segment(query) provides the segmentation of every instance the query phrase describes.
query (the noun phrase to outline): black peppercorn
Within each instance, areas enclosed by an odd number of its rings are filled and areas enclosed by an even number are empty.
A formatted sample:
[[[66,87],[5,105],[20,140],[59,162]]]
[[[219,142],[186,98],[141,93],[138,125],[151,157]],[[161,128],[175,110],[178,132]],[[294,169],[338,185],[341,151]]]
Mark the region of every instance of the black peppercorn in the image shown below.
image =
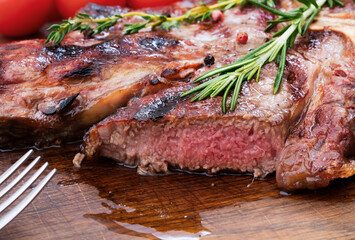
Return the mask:
[[[210,54],[208,54],[204,59],[204,64],[208,66],[210,66],[214,65],[215,61],[215,58]]]

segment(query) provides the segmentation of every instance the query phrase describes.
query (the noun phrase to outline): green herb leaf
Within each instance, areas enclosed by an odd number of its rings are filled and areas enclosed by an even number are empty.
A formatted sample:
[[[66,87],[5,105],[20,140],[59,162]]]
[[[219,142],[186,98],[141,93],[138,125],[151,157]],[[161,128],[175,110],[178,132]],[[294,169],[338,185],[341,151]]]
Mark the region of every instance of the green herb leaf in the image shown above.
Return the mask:
[[[286,57],[287,48],[287,44],[284,44],[282,48],[282,51],[280,57],[280,61],[278,71],[275,79],[273,92],[275,95],[278,91],[280,87],[282,78],[284,73]]]
[[[333,0],[335,3],[342,7],[344,7],[344,3],[339,0]]]
[[[167,21],[160,24],[160,27],[165,30],[170,30],[171,28],[178,27],[181,25],[181,21],[173,20],[175,21]]]
[[[123,31],[123,35],[131,34],[139,32],[141,29],[145,28],[145,27],[149,22],[150,21],[146,21],[144,22],[140,22],[133,24],[124,24],[125,28]]]
[[[141,16],[143,19],[148,20],[152,20],[152,16],[147,15],[145,16]]]
[[[286,18],[295,18],[300,17],[301,13],[295,12],[291,12],[289,13],[280,11],[272,8],[259,2],[255,0],[247,0],[247,1],[252,3],[262,8],[263,8],[268,11],[277,15],[282,16]]]
[[[311,16],[304,25],[302,30],[301,35],[304,36],[307,31],[309,26],[313,21],[316,15],[318,15],[318,13],[319,13],[321,9],[319,8],[318,10],[313,12]]]

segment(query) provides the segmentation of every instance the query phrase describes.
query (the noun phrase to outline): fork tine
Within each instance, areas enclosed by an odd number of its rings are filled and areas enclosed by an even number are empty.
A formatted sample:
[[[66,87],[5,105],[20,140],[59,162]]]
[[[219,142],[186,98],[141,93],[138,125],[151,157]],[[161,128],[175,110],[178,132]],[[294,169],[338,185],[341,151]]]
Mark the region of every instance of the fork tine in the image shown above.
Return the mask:
[[[0,176],[0,184],[4,182],[20,165],[33,153],[33,150],[31,149],[24,155],[15,163],[6,171]]]
[[[11,190],[13,186],[14,186],[30,171],[33,167],[39,161],[40,157],[37,157],[36,159],[31,162],[32,163],[28,165],[16,178],[3,189],[0,192],[0,199],[10,190]]]
[[[57,169],[53,169],[46,177],[42,179],[42,180],[26,197],[17,205],[3,216],[0,219],[0,230],[5,226],[23,210],[38,194],[45,186],[55,173]]]
[[[48,165],[48,162],[45,162],[34,174],[34,175],[29,178],[18,190],[2,203],[0,205],[0,213],[14,201],[33,183],[40,175],[45,169]]]

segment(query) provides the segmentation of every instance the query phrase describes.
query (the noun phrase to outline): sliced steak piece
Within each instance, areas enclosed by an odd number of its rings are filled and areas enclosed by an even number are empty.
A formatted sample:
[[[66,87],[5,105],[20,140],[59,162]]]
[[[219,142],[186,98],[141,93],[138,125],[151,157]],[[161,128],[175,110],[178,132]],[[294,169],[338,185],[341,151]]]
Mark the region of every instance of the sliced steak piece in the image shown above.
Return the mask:
[[[118,107],[126,105],[129,99],[135,96],[140,97],[164,88],[169,87],[180,81],[188,81],[193,75],[208,71],[211,67],[204,64],[204,58],[211,53],[216,61],[215,67],[232,62],[235,56],[263,43],[270,34],[264,33],[265,19],[272,19],[271,15],[261,9],[243,9],[234,9],[227,14],[224,23],[211,23],[195,24],[168,31],[144,32],[122,37],[122,23],[116,25],[110,31],[91,39],[84,39],[82,34],[72,33],[58,46],[45,45],[43,40],[31,40],[4,44],[0,45],[0,149],[37,145],[48,145],[65,141],[81,139],[87,129],[94,124],[116,111]],[[90,4],[84,11],[98,17],[108,14],[118,14],[129,10],[116,7],[104,7]],[[238,27],[244,29],[248,28],[251,40],[247,45],[240,45],[230,40],[236,37]],[[173,8],[169,7],[158,9],[159,12],[169,12],[173,15],[179,14],[191,6],[191,3],[179,3]],[[142,19],[132,18],[127,21],[134,22]]]
[[[156,94],[147,96],[139,100],[132,100],[128,107],[119,109],[116,114],[106,119],[91,129],[86,137],[84,150],[86,155],[91,156],[96,152],[102,156],[112,158],[129,165],[138,165],[138,172],[143,173],[164,172],[168,171],[168,166],[195,171],[204,170],[210,173],[215,173],[221,170],[231,170],[241,172],[253,172],[255,176],[260,177],[275,171],[275,164],[278,154],[281,150],[288,134],[288,129],[291,123],[297,119],[303,109],[310,84],[317,75],[319,66],[303,59],[298,53],[289,55],[289,61],[297,64],[289,64],[286,76],[293,74],[299,76],[290,83],[286,81],[282,86],[279,94],[273,96],[272,91],[274,79],[277,70],[275,65],[271,63],[261,73],[262,78],[258,83],[252,82],[244,84],[238,106],[235,111],[223,114],[221,108],[221,97],[191,103],[188,98],[183,99],[179,96],[190,87],[185,85],[164,90]]]
[[[299,123],[291,132],[280,154],[277,166],[277,181],[279,186],[288,190],[307,188],[313,189],[327,186],[331,180],[338,178],[346,178],[355,174],[355,76],[355,52],[353,43],[342,35],[331,32],[326,31],[322,32],[313,32],[304,40],[304,44],[300,43],[296,51],[303,52],[305,57],[321,64],[320,72],[314,83],[314,88],[307,112]]]

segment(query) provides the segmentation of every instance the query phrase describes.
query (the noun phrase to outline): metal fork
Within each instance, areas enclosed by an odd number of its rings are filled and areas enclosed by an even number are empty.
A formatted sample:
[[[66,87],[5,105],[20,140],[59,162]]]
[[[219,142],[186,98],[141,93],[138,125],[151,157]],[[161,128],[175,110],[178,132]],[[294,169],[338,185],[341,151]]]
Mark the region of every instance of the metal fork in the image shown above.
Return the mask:
[[[54,168],[50,173],[48,173],[36,187],[32,189],[32,191],[12,209],[2,216],[0,218],[0,230],[5,226],[13,219],[34,199],[50,180],[56,171]],[[39,177],[48,165],[47,161],[14,193],[3,202],[0,205],[0,213],[4,210],[11,204],[20,196],[23,194],[25,190],[29,188],[34,181]],[[40,157],[37,157],[11,182],[4,188],[0,192],[0,199],[20,181],[36,164],[39,161]],[[0,185],[19,167],[26,161],[33,152],[33,150],[30,150],[25,154],[0,176]]]

